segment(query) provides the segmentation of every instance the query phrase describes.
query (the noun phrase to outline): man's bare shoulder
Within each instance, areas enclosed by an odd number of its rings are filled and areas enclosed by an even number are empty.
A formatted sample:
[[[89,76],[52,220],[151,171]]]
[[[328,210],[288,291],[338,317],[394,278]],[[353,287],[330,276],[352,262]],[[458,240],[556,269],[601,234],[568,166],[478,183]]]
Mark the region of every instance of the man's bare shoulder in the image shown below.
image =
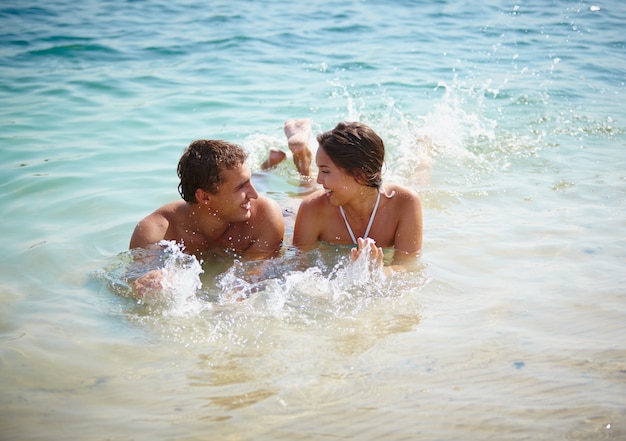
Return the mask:
[[[145,247],[165,239],[171,224],[175,224],[180,216],[182,211],[186,208],[186,203],[182,201],[177,201],[165,205],[159,208],[139,221],[134,230],[129,246],[130,248]]]
[[[262,215],[262,216],[267,215],[281,214],[282,212],[279,204],[274,200],[268,197],[261,195],[256,199],[250,202],[254,210],[253,214]]]
[[[153,212],[152,215],[157,215],[165,217],[169,217],[177,215],[183,210],[187,208],[188,204],[184,201],[176,201],[168,203],[160,207]]]
[[[244,236],[250,240],[250,246],[244,252],[243,256],[248,259],[253,259],[270,257],[279,251],[281,245],[284,237],[284,219],[281,208],[277,202],[260,194],[258,198],[251,201],[251,216],[249,220],[233,226],[233,231],[237,231],[240,236]]]
[[[176,201],[164,205],[160,207],[140,221],[140,224],[158,226],[167,228],[170,224],[177,224],[181,218],[187,215],[187,210],[189,206],[185,201]]]
[[[258,209],[256,210],[273,211],[280,210],[280,206],[275,200],[263,195],[259,195],[259,197],[251,202]]]
[[[259,197],[251,201],[251,216],[249,220],[242,224],[242,228],[251,227],[263,226],[264,228],[260,230],[256,229],[259,233],[264,230],[268,230],[273,228],[284,229],[284,221],[281,207],[274,199],[259,195]]]

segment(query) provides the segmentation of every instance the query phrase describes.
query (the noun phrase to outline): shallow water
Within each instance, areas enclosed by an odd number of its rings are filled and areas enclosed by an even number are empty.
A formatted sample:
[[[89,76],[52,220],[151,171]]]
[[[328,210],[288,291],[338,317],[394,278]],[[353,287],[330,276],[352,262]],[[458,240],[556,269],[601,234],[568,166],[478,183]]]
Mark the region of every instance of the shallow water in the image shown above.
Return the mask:
[[[368,439],[567,440],[626,438],[626,276],[626,143],[624,6],[616,2],[488,2],[476,6],[455,2],[320,1],[294,7],[276,1],[235,3],[88,1],[77,4],[61,0],[50,2],[4,2],[0,9],[0,130],[3,239],[0,291],[0,439],[78,439]],[[387,145],[386,179],[418,190],[424,202],[424,252],[418,264],[408,272],[385,277],[345,264],[345,249],[326,247],[302,257],[289,247],[298,204],[304,192],[291,163],[262,174],[259,167],[270,147],[284,147],[283,120],[311,116],[316,134],[344,119],[365,121],[381,134]],[[173,252],[174,282],[162,304],[139,304],[126,296],[123,276],[129,238],[136,222],[161,204],[177,198],[176,164],[181,152],[194,138],[221,138],[240,143],[248,150],[257,188],[284,206],[287,226],[285,253],[273,262],[274,276],[250,286],[240,278],[247,265],[226,260],[199,265]]]

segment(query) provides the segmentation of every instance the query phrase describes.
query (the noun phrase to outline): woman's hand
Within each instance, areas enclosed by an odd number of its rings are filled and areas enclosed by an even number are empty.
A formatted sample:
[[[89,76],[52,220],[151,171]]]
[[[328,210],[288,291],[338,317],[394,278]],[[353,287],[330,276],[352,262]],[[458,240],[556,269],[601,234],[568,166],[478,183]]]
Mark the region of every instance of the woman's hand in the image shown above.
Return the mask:
[[[376,268],[382,268],[383,264],[383,250],[381,247],[377,247],[375,241],[370,238],[362,239],[364,238],[357,238],[357,248],[353,248],[350,253],[352,262],[356,261],[363,252],[368,253],[368,259],[373,263]]]

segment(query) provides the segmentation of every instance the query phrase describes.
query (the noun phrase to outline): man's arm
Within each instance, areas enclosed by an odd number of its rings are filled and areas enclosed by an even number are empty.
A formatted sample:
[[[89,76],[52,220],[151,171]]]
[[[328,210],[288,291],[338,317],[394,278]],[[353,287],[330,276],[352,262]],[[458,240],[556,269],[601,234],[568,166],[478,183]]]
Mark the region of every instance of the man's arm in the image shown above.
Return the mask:
[[[136,226],[130,240],[129,249],[140,248],[146,248],[164,239],[169,225],[168,220],[162,215],[157,212],[154,212],[140,221]]]
[[[136,225],[130,240],[129,249],[144,248],[146,249],[156,247],[158,242],[164,239],[169,223],[165,217],[161,215],[157,211],[147,216]],[[140,298],[148,297],[162,288],[162,283],[163,275],[162,268],[156,268],[149,271],[133,280],[129,280],[133,289],[135,297]],[[154,259],[155,263],[159,261],[153,256],[139,260],[142,265],[147,265],[146,259],[150,260]]]

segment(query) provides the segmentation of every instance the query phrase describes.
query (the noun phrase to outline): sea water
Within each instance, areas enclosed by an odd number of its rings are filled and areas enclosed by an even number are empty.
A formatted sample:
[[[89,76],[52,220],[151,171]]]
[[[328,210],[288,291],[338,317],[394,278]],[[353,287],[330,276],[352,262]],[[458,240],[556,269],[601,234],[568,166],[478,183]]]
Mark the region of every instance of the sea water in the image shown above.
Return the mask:
[[[624,439],[626,435],[626,106],[626,6],[620,1],[492,1],[482,2],[373,0],[290,2],[275,1],[16,1],[0,4],[0,173],[3,247],[0,286],[0,439],[9,440],[385,439],[548,440]],[[345,261],[350,247],[324,246],[302,257],[291,246],[295,211],[307,191],[290,160],[267,173],[260,166],[271,147],[284,148],[283,120],[295,117],[312,118],[314,134],[330,129],[340,120],[360,120],[372,126],[385,140],[387,151],[384,179],[419,191],[424,205],[424,248],[418,264],[403,273],[381,274]],[[256,188],[282,205],[287,227],[284,248],[267,279],[251,282],[242,276],[251,264],[234,259],[199,262],[171,246],[163,258],[172,280],[160,302],[141,302],[128,295],[129,238],[137,221],[162,204],[178,199],[176,165],[183,148],[198,138],[219,138],[238,143],[248,151]]]

